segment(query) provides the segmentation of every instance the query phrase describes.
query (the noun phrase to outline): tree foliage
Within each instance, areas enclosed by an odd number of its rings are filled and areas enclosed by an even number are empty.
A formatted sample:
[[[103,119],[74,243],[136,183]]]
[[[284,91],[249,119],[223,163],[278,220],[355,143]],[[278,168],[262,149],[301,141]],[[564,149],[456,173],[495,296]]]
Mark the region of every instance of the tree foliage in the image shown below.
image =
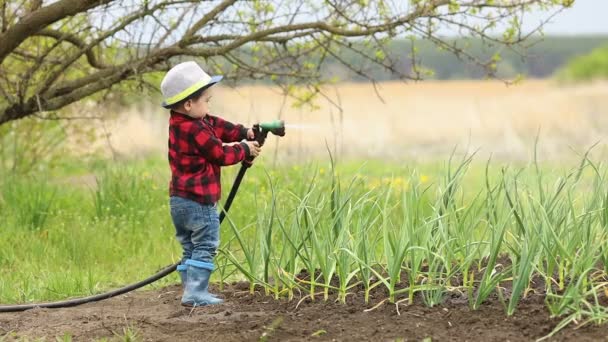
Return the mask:
[[[319,91],[319,83],[324,81],[323,65],[330,57],[364,79],[372,79],[367,70],[340,57],[344,51],[348,51],[404,79],[420,79],[423,75],[415,45],[402,53],[412,60],[410,69],[404,71],[396,67],[398,61],[386,52],[387,44],[395,38],[405,38],[413,42],[422,40],[477,65],[491,75],[496,72],[498,59],[494,56],[483,58],[467,51],[466,47],[444,37],[446,32],[456,32],[513,50],[543,26],[525,33],[521,28],[527,12],[540,8],[548,11],[547,18],[571,4],[571,0],[285,0],[270,1],[207,0],[55,0],[3,0],[0,5],[0,124],[32,115],[44,117],[69,104],[127,82],[141,86],[157,88],[159,84],[149,84],[146,74],[166,70],[183,58],[201,58],[211,73],[223,72],[230,80],[267,78],[289,90],[294,82],[309,85],[310,92],[289,94],[306,100]]]
[[[558,79],[566,81],[585,81],[601,79],[608,80],[608,45],[604,45],[597,48],[588,54],[576,58],[572,60],[557,72]]]

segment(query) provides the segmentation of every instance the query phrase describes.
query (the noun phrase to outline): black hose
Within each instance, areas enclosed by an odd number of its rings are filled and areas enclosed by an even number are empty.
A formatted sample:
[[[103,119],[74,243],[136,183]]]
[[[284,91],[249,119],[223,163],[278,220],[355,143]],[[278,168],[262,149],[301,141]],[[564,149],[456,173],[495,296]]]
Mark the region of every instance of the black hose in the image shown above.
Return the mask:
[[[152,283],[168,275],[174,271],[180,263],[175,264],[167,267],[152,276],[141,281],[106,293],[80,298],[70,300],[46,303],[19,304],[19,305],[0,306],[0,312],[17,312],[37,308],[57,308],[70,307],[92,302],[104,300],[132,291],[144,286]],[[250,161],[243,162],[221,213],[219,220],[221,224],[233,201],[246,171],[251,165]]]
[[[251,165],[251,163],[247,161],[244,161],[241,166],[237,175],[234,181],[233,185],[220,214],[219,219],[220,225],[224,219],[226,214],[230,208],[233,201],[246,171]]]
[[[70,307],[92,302],[99,301],[123,294],[134,290],[154,282],[166,276],[176,270],[176,268],[179,263],[169,266],[150,277],[139,282],[109,292],[91,296],[69,300],[56,302],[13,305],[9,306],[0,306],[0,312],[14,312],[23,311],[35,308],[57,308]]]

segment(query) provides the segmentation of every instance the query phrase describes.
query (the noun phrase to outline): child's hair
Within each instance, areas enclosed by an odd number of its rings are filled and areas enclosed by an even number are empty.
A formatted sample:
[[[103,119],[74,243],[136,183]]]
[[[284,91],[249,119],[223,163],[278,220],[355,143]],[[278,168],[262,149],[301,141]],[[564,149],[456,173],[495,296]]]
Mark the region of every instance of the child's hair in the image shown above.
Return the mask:
[[[186,101],[191,100],[195,100],[195,101],[199,99],[209,87],[210,86],[206,86],[202,88],[193,93],[184,99],[170,106],[169,109],[175,110],[176,109],[180,108]]]

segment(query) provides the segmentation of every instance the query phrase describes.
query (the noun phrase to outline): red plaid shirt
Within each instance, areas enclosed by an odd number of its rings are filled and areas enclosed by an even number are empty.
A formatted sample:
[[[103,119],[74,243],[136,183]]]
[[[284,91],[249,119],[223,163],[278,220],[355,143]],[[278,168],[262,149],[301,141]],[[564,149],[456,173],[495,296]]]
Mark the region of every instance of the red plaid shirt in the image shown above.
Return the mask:
[[[248,146],[244,143],[236,144],[232,146],[223,146],[223,142],[234,142],[246,139],[247,129],[243,126],[234,124],[217,117],[209,115],[201,119],[195,119],[183,114],[171,111],[169,126],[169,150],[168,157],[172,173],[172,178],[170,184],[170,195],[186,198],[204,204],[213,204],[221,198],[220,170],[221,166],[236,164],[245,159],[249,154]]]

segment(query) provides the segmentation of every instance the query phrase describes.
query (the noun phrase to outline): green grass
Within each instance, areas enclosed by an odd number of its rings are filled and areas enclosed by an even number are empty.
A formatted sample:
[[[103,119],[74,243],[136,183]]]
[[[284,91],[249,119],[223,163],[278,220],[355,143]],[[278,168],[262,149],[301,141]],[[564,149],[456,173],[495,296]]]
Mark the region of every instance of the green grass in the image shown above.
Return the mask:
[[[42,177],[14,177],[3,182],[0,197],[1,233],[0,248],[0,302],[4,303],[59,299],[71,296],[88,295],[140,279],[179,258],[179,251],[173,239],[173,229],[169,215],[167,194],[159,173],[142,165],[129,166],[119,166],[93,170],[99,185],[93,189],[83,184],[70,184],[69,177],[49,180]],[[158,285],[175,281],[177,277],[171,277]]]
[[[215,281],[246,279],[265,288],[267,294],[292,299],[302,293],[315,299],[344,301],[356,285],[365,289],[365,302],[373,288],[385,288],[388,302],[412,301],[419,296],[427,306],[439,305],[449,292],[468,293],[469,307],[477,309],[494,294],[502,300],[507,316],[516,313],[519,302],[530,294],[532,277],[543,279],[548,312],[569,322],[604,322],[608,317],[605,305],[608,288],[608,223],[606,167],[583,156],[580,163],[562,167],[533,163],[517,166],[482,162],[469,157],[431,164],[407,164],[372,162],[350,162],[336,166],[329,161],[317,162],[314,166],[286,165],[273,168],[258,162],[247,174],[227,219],[222,226],[220,252],[217,258],[218,271],[213,275]],[[165,160],[149,160],[112,165],[96,164],[89,167],[99,183],[94,187],[66,182],[66,177],[26,177],[4,178],[0,190],[0,300],[3,304],[59,299],[96,293],[144,278],[181,257],[169,214],[167,193],[168,169]],[[238,167],[223,169],[224,194],[229,189]],[[178,281],[175,274],[151,286],[157,287]],[[303,269],[316,276],[305,278],[298,276]],[[504,292],[504,285],[510,285],[512,291]]]

